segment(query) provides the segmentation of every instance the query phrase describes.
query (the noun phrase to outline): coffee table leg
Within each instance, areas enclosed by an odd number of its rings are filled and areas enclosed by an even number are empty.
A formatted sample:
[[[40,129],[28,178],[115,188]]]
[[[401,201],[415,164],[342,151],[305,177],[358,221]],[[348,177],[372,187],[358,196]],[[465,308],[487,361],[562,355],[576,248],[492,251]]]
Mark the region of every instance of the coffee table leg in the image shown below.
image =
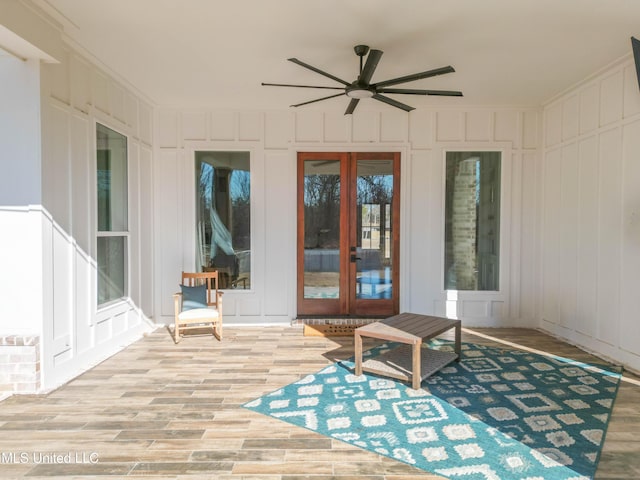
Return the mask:
[[[355,375],[362,375],[362,338],[358,332],[354,332],[354,337],[355,371]]]
[[[456,361],[459,362],[461,361],[461,325],[462,324],[458,323],[455,328],[455,353],[457,353],[457,357]]]
[[[413,365],[412,374],[412,386],[414,390],[420,389],[421,381],[421,343],[414,343],[412,349],[412,361]]]

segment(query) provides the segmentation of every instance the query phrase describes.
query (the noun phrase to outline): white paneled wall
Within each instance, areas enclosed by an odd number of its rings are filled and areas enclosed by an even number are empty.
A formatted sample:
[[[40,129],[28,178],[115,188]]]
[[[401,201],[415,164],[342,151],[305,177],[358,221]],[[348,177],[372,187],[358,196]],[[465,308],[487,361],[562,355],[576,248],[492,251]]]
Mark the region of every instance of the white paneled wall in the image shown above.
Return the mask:
[[[195,268],[195,191],[194,152],[200,149],[249,151],[251,155],[252,223],[252,289],[247,291],[226,291],[224,299],[225,322],[236,324],[289,322],[296,314],[296,151],[401,151],[401,309],[461,317],[470,326],[530,325],[536,317],[537,234],[539,229],[537,207],[541,169],[539,151],[541,132],[540,111],[534,108],[441,108],[437,110],[417,110],[408,114],[389,108],[382,111],[362,111],[348,117],[339,112],[324,112],[316,110],[237,111],[160,109],[156,119],[155,210],[156,310],[164,323],[171,323],[173,313],[172,295],[178,287],[180,271]],[[444,182],[444,152],[446,148],[496,150],[503,151],[502,283],[500,292],[447,293],[443,290]]]
[[[543,199],[541,237],[541,299],[540,324],[542,328],[584,347],[636,369],[640,370],[640,330],[637,325],[640,281],[640,93],[632,60],[625,60],[598,76],[572,89],[544,107],[545,136],[541,194]]]
[[[2,174],[0,178],[0,276],[0,288],[3,300],[0,304],[0,336],[13,335],[37,336],[41,328],[42,300],[41,250],[40,246],[42,209],[38,206],[41,202],[40,131],[40,67],[37,61],[24,61],[8,56],[0,56],[0,137]],[[5,369],[0,374],[5,382],[7,377],[1,374],[8,373]],[[19,371],[11,366],[10,372]],[[23,285],[31,285],[27,290]]]
[[[42,387],[46,389],[57,385],[114,353],[152,327],[148,319],[153,315],[153,253],[152,107],[77,53],[67,48],[60,63],[42,65],[42,194],[44,211],[43,222],[44,313],[42,337]],[[128,281],[130,298],[104,309],[97,310],[96,277],[96,196],[95,137],[96,121],[127,135],[129,151],[128,177],[129,183],[129,254]]]

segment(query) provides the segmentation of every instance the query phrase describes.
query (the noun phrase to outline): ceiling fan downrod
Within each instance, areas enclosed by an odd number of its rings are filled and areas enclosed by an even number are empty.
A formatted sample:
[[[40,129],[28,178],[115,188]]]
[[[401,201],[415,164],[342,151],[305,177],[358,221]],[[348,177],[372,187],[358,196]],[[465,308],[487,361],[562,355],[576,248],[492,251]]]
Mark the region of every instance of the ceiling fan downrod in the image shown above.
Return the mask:
[[[368,54],[369,48],[367,45],[357,45],[353,48],[357,56],[359,56],[360,62],[360,68],[359,75],[363,74],[362,73],[363,67],[363,57]]]

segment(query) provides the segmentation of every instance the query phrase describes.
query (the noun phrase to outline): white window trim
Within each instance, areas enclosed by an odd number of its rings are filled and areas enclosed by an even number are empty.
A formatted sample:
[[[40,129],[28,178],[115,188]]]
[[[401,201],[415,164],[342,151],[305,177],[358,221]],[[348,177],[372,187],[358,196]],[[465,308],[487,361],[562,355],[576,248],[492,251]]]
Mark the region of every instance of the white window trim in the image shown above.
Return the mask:
[[[440,244],[439,253],[440,257],[439,288],[445,301],[478,300],[484,299],[489,300],[499,300],[506,303],[509,293],[511,256],[510,241],[512,225],[511,216],[511,209],[512,197],[511,190],[512,166],[513,162],[512,147],[511,142],[498,142],[478,144],[470,144],[462,143],[439,144],[442,171],[441,182],[441,193]],[[446,156],[448,152],[499,152],[501,156],[501,181],[500,228],[499,240],[500,244],[499,259],[499,290],[495,291],[477,290],[448,290],[444,288],[445,256],[445,234],[444,227],[446,219],[445,205],[446,197]]]
[[[103,121],[98,119],[94,119],[93,126],[93,138],[92,152],[93,158],[92,165],[93,189],[92,200],[94,203],[92,210],[94,213],[94,231],[93,248],[96,264],[95,287],[95,300],[94,304],[97,312],[104,312],[124,303],[128,301],[130,297],[130,283],[131,267],[130,263],[131,251],[130,232],[131,202],[131,184],[130,180],[131,176],[131,145],[130,136],[119,129],[113,126],[107,121]],[[127,183],[126,187],[127,195],[127,231],[102,231],[98,230],[97,173],[97,129],[98,125],[105,127],[121,135],[126,138],[127,150],[127,164],[126,168],[127,176]],[[98,276],[97,253],[97,242],[99,237],[121,237],[125,239],[124,260],[124,296],[103,303],[98,303]]]
[[[259,247],[257,241],[259,237],[258,228],[259,217],[258,206],[263,204],[258,198],[257,177],[257,159],[264,156],[263,152],[257,153],[255,143],[235,142],[230,145],[206,141],[187,141],[185,145],[185,154],[188,161],[184,163],[188,170],[182,178],[186,201],[184,201],[182,238],[184,251],[183,256],[185,264],[182,269],[194,271],[196,263],[196,248],[195,233],[197,229],[196,206],[196,193],[195,189],[197,173],[195,167],[196,152],[206,151],[215,152],[243,152],[249,154],[250,176],[250,229],[251,255],[250,259],[251,285],[249,289],[224,289],[225,294],[240,295],[255,295],[257,282],[263,273],[257,269],[258,263],[256,259]]]

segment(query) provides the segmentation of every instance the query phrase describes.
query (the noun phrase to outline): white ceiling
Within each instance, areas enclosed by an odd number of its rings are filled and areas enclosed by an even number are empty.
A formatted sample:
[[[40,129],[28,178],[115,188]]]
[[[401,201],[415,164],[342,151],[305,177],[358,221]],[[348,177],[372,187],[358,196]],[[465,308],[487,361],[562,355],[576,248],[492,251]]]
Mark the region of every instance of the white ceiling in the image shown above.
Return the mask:
[[[35,0],[63,25],[68,36],[157,104],[176,107],[277,108],[329,95],[331,91],[260,86],[262,82],[340,86],[331,80],[285,60],[292,56],[350,82],[356,78],[359,64],[352,47],[361,43],[385,51],[371,82],[384,80],[452,64],[457,72],[400,85],[395,88],[416,88],[462,90],[464,98],[448,98],[389,95],[414,107],[431,104],[460,105],[538,105],[631,52],[630,36],[640,37],[640,0],[627,0],[225,0]],[[349,101],[345,96],[299,108],[345,109]],[[358,108],[394,108],[368,98]]]

